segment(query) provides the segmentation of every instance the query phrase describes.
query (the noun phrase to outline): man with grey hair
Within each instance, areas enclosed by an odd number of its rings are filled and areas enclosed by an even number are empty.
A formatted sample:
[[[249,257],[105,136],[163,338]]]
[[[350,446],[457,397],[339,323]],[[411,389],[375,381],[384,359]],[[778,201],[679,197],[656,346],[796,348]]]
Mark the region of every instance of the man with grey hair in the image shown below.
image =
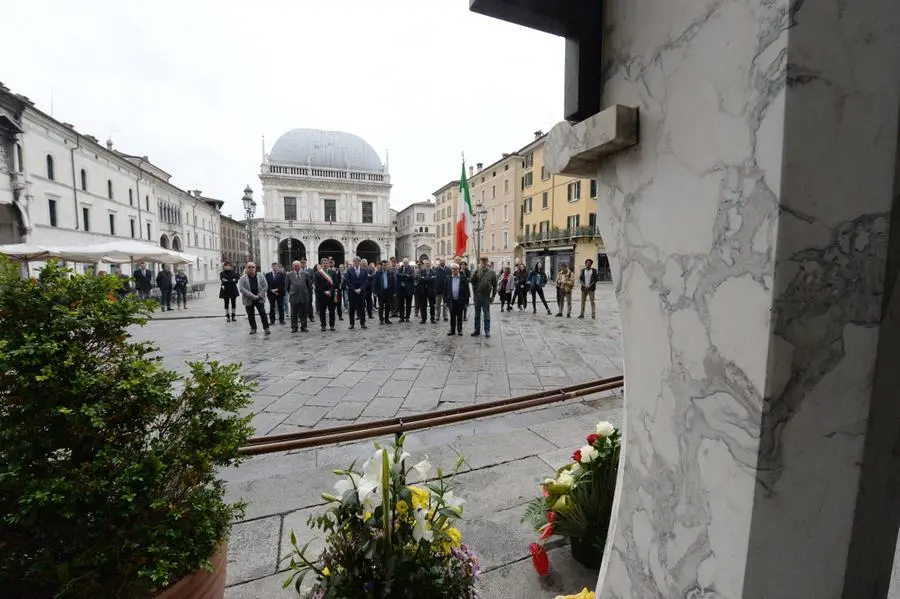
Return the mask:
[[[265,307],[267,285],[265,277],[258,273],[254,262],[247,262],[245,274],[238,280],[238,289],[247,313],[251,329],[249,334],[256,334],[257,330],[255,311],[259,314],[266,336],[271,333]]]
[[[291,331],[295,333],[298,331],[298,316],[300,321],[300,331],[307,332],[308,312],[308,305],[311,300],[313,291],[313,279],[306,267],[306,259],[293,261],[291,271],[285,279],[285,294],[290,300]]]
[[[444,291],[444,295],[445,303],[449,306],[450,318],[450,329],[448,336],[454,335],[461,336],[463,323],[463,312],[469,301],[469,282],[467,276],[461,272],[460,265],[454,262],[450,266],[450,273]]]

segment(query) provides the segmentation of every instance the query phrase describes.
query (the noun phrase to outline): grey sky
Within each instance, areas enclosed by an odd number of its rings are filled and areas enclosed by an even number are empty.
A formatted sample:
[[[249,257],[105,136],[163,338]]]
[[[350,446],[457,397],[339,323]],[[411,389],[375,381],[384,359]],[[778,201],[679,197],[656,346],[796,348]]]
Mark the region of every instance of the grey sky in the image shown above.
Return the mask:
[[[458,176],[461,150],[469,163],[490,162],[530,141],[533,130],[547,130],[562,117],[563,40],[468,12],[468,0],[161,0],[151,3],[116,0],[31,0],[4,5],[4,57],[0,81],[49,112],[52,93],[54,116],[104,140],[110,136],[121,151],[145,155],[173,175],[173,183],[226,201],[223,213],[241,217],[240,195],[248,182],[258,193],[262,135],[269,149],[285,130],[304,127],[348,131],[365,138],[382,156],[389,150],[394,209],[427,198],[436,188]]]

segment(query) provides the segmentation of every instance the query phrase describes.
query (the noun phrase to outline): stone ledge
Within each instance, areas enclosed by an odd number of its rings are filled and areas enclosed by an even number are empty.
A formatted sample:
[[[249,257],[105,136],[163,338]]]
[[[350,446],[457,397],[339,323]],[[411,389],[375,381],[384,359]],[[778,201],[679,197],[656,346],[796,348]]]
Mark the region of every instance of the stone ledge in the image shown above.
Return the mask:
[[[549,135],[546,143],[545,164],[551,172],[570,176],[595,177],[602,157],[636,145],[639,137],[639,108],[616,104],[575,125],[563,121],[554,126]]]

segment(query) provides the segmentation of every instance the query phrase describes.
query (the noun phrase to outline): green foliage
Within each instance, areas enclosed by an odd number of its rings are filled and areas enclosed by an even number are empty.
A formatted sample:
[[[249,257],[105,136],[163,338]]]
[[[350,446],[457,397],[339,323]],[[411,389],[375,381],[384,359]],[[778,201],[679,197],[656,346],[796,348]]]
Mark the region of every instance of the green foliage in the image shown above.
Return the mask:
[[[152,344],[129,342],[128,327],[145,323],[154,303],[116,297],[122,283],[118,277],[73,276],[54,262],[47,265],[36,279],[20,279],[13,265],[0,264],[0,588],[11,597],[50,598],[147,598],[191,572],[205,567],[234,520],[242,515],[243,505],[224,502],[224,484],[215,477],[216,469],[237,463],[238,449],[251,434],[250,417],[236,414],[249,404],[252,387],[239,373],[239,365],[193,362],[186,378],[164,368]]]
[[[321,556],[307,556],[308,544],[300,548],[292,530],[291,577],[285,581],[284,587],[294,585],[299,593],[304,577],[311,576],[315,579],[310,597],[317,599],[375,598],[384,599],[472,599],[476,597],[474,585],[479,571],[479,560],[461,541],[461,534],[453,525],[462,515],[462,500],[454,497],[452,480],[462,463],[460,459],[452,477],[445,478],[439,468],[434,482],[419,487],[407,484],[408,473],[415,468],[423,476],[430,467],[426,460],[408,469],[402,437],[393,451],[380,448],[358,471],[353,463],[347,470],[335,471],[342,478],[335,486],[336,495],[322,494],[331,505],[325,514],[309,518],[309,526],[325,533],[326,547]]]

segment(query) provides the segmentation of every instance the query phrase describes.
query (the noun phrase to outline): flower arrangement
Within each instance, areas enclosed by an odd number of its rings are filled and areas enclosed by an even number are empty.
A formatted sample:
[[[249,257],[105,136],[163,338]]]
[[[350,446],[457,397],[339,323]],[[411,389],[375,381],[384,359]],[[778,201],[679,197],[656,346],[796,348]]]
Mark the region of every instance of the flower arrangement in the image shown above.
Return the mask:
[[[414,469],[423,481],[428,479],[433,468],[426,458],[407,469],[406,462],[411,455],[404,451],[402,436],[393,448],[376,447],[374,454],[356,471],[355,462],[347,469],[334,472],[342,478],[334,486],[335,494],[322,494],[330,506],[324,514],[309,519],[308,525],[325,533],[326,547],[321,556],[307,556],[308,543],[300,548],[292,530],[291,575],[284,586],[294,585],[299,594],[304,577],[311,574],[316,579],[310,596],[315,599],[363,598],[368,599],[409,599],[425,597],[443,599],[476,599],[475,586],[480,567],[478,557],[463,544],[461,534],[453,523],[462,516],[464,500],[454,495],[454,479],[463,461],[461,456],[450,479],[437,467],[437,478],[430,483],[417,486],[408,484],[407,477]]]
[[[540,534],[539,543],[533,543],[530,548],[534,567],[540,576],[547,576],[550,566],[542,545],[552,536],[569,537],[575,559],[590,567],[599,567],[609,525],[617,475],[620,449],[620,433],[611,423],[604,421],[597,424],[595,432],[587,436],[587,444],[574,452],[572,458],[573,462],[559,469],[556,478],[547,478],[541,483],[543,497],[534,500],[527,507],[523,521],[531,523]]]

